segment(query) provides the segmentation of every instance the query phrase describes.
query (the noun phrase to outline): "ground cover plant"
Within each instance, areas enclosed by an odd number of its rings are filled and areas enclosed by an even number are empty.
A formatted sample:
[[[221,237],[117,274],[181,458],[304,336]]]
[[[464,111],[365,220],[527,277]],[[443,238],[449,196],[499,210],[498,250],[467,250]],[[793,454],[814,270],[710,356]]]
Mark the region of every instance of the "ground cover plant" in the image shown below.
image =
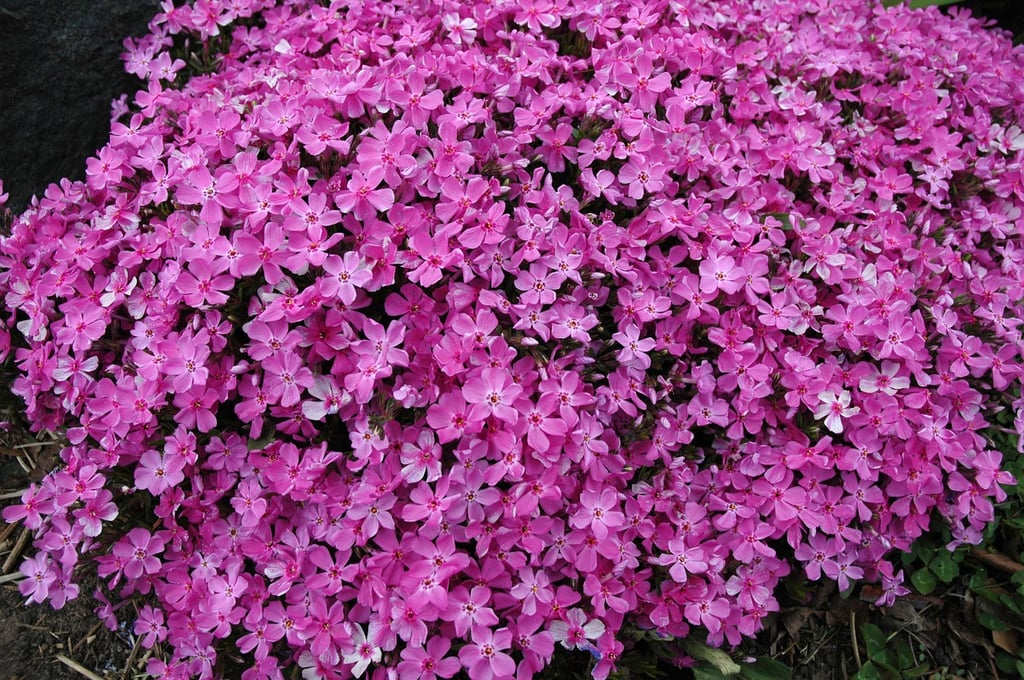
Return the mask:
[[[777,606],[776,587],[791,572],[838,583],[877,582],[883,605],[907,592],[900,558],[929,527],[946,526],[950,548],[978,542],[1010,483],[997,442],[1020,434],[1021,266],[1024,53],[974,20],[861,2],[281,2],[236,0],[163,7],[146,38],[130,43],[126,64],[149,85],[115,110],[110,142],[88,162],[86,182],[56,185],[14,221],[0,248],[7,321],[4,348],[32,426],[62,439],[61,466],[3,512],[36,533],[21,588],[26,599],[60,605],[78,595],[76,573],[88,568],[104,579],[107,621],[125,617],[124,599],[143,603],[130,622],[145,645],[167,649],[148,666],[157,677],[275,677],[296,662],[308,677],[530,677],[550,663],[556,645],[591,653],[593,677],[607,677],[635,632],[732,646],[757,633]]]

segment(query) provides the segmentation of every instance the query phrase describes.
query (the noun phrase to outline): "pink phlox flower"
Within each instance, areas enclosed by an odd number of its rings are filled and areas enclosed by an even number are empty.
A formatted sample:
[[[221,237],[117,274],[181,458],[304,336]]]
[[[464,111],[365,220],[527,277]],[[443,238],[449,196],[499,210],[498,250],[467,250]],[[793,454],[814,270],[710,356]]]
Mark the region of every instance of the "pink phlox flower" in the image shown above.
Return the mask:
[[[122,560],[124,575],[131,579],[137,579],[145,575],[152,575],[158,572],[161,566],[161,560],[157,555],[164,551],[165,541],[156,534],[152,534],[144,528],[135,528],[128,532],[125,537],[115,543],[112,549],[112,555]]]
[[[462,393],[467,403],[480,405],[496,418],[514,426],[520,416],[518,409],[513,406],[517,397],[523,392],[522,387],[514,383],[510,374],[507,370],[492,368],[485,368],[466,382],[462,389]]]
[[[743,285],[744,279],[743,270],[737,265],[733,256],[721,254],[717,248],[711,250],[701,262],[699,267],[700,275],[700,291],[707,294],[720,290],[726,293],[734,293]]]
[[[442,620],[453,622],[457,636],[465,636],[471,632],[474,637],[481,631],[490,631],[490,627],[496,625],[499,620],[491,607],[487,606],[491,601],[491,592],[488,587],[477,585],[468,590],[465,586],[458,586],[449,595],[447,608],[441,615]]]
[[[176,456],[167,457],[165,453],[152,450],[148,450],[142,454],[135,472],[135,480],[136,488],[147,490],[154,496],[159,496],[168,488],[179,484],[185,479],[184,466],[184,461]]]
[[[909,377],[901,374],[901,368],[899,363],[891,361],[883,361],[880,368],[874,364],[868,364],[869,373],[860,379],[858,386],[861,393],[872,394],[879,392],[889,395],[894,395],[899,391],[910,387]]]
[[[302,124],[295,134],[296,138],[304,145],[307,152],[314,156],[319,156],[329,149],[341,155],[347,154],[350,148],[350,142],[347,138],[350,125],[346,122],[340,122],[334,118],[315,111],[310,115],[304,115]]]
[[[42,553],[26,558],[20,566],[20,572],[27,578],[19,583],[19,591],[23,597],[27,598],[28,602],[41,603],[47,599],[51,588],[56,581],[59,574],[49,555]]]
[[[645,370],[650,368],[651,362],[647,352],[655,348],[657,341],[652,338],[640,338],[641,329],[636,325],[631,323],[622,331],[617,332],[611,336],[622,348],[617,355],[619,361],[624,364],[632,362],[638,367]]]
[[[443,179],[441,183],[441,198],[434,210],[437,217],[444,223],[457,221],[464,222],[475,216],[484,197],[490,193],[491,188],[489,183],[481,178],[474,178],[465,183],[453,177]]]
[[[442,19],[442,24],[447,31],[450,39],[457,45],[467,45],[472,44],[476,36],[478,25],[474,19],[467,17],[461,17],[456,14],[447,14]]]
[[[529,567],[524,567],[518,571],[519,582],[509,591],[510,595],[518,599],[521,603],[522,612],[527,615],[537,614],[538,606],[544,607],[553,601],[554,593],[549,578],[544,570],[535,570]]]
[[[313,421],[324,420],[326,416],[338,413],[341,408],[352,401],[352,395],[338,386],[332,376],[314,376],[313,383],[308,389],[309,394],[312,399],[302,402],[302,412],[305,417]]]
[[[419,483],[410,493],[409,502],[402,507],[401,516],[404,521],[421,522],[420,535],[428,536],[446,519],[447,513],[457,498],[456,494],[448,494],[451,479],[443,476],[436,484],[433,489],[425,482]]]
[[[166,640],[168,635],[168,630],[165,624],[165,619],[163,611],[148,605],[143,605],[134,624],[134,631],[136,635],[142,636],[142,643],[145,648],[150,649],[157,643]]]
[[[237,178],[223,169],[217,171],[216,177],[205,167],[198,167],[190,171],[187,184],[178,185],[175,197],[183,204],[202,205],[199,217],[205,222],[217,226],[223,223],[225,209],[232,209],[238,207],[237,188]]]
[[[684,608],[684,614],[687,621],[694,625],[700,625],[707,629],[709,633],[713,635],[718,633],[722,630],[723,624],[731,615],[731,609],[727,599],[723,597],[718,597],[717,587],[702,584],[686,597],[688,601]]]
[[[599,619],[589,619],[583,609],[573,608],[566,611],[563,619],[552,621],[548,629],[553,639],[567,649],[580,649],[587,650],[593,647],[592,643],[603,635],[606,629],[605,624]]]
[[[558,407],[558,400],[556,396],[551,394],[543,394],[535,404],[521,406],[522,415],[519,420],[519,429],[525,428],[526,442],[534,451],[543,456],[550,450],[552,443],[561,441],[568,432],[568,425],[560,414],[556,414]]]
[[[288,261],[289,255],[285,245],[285,231],[280,224],[269,222],[263,227],[262,239],[258,239],[247,232],[242,232],[233,243],[239,252],[239,257],[234,262],[237,268],[229,272],[240,277],[249,277],[262,269],[267,284],[274,285],[280,283],[284,276],[281,266]]]
[[[62,344],[70,345],[72,350],[79,352],[89,349],[94,341],[102,337],[106,330],[109,320],[109,312],[100,306],[85,306],[81,305],[67,311],[63,319],[63,324],[56,329],[55,339]]]
[[[671,87],[671,74],[664,71],[654,74],[653,59],[648,54],[641,54],[633,60],[633,69],[622,73],[619,78],[619,83],[632,91],[632,99],[639,107],[646,108],[652,107],[658,100],[658,95]]]
[[[619,172],[618,179],[621,184],[627,186],[627,195],[634,200],[640,200],[645,194],[650,195],[662,191],[665,185],[666,167],[663,163],[651,161],[641,156],[632,156]]]
[[[651,563],[668,566],[670,575],[677,583],[686,583],[691,574],[702,574],[707,572],[709,565],[707,556],[703,547],[695,545],[689,545],[685,539],[681,538],[669,540],[668,545],[669,553],[651,558]]]
[[[445,636],[431,636],[424,646],[406,646],[400,653],[402,661],[398,663],[396,669],[399,680],[433,680],[438,677],[443,678],[451,678],[463,667],[458,658],[446,656],[452,644]]]
[[[688,414],[695,419],[697,426],[703,426],[713,424],[725,427],[728,423],[730,410],[726,401],[715,397],[707,393],[700,393],[689,402],[687,409]]]
[[[342,213],[352,213],[357,219],[364,220],[370,219],[376,216],[378,211],[385,212],[395,204],[395,196],[393,190],[387,187],[383,188],[378,188],[384,178],[384,168],[377,165],[367,170],[365,174],[359,170],[354,170],[347,184],[346,188],[337,192],[334,197],[335,203]]]
[[[407,253],[409,271],[408,276],[410,280],[424,287],[432,286],[441,280],[444,270],[462,263],[464,255],[461,249],[457,248],[452,250],[446,237],[441,236],[433,237],[422,231],[417,231],[409,240],[410,249]]]
[[[257,478],[249,478],[240,482],[235,494],[230,501],[231,507],[241,516],[241,526],[246,527],[254,527],[258,525],[268,508],[268,500],[263,497],[264,489]]]
[[[560,17],[552,10],[555,10],[554,4],[549,0],[526,0],[517,5],[518,10],[514,17],[514,21],[519,24],[524,24],[532,31],[540,33],[546,28],[554,28],[560,23]]]
[[[352,664],[351,674],[357,678],[367,671],[371,664],[380,664],[384,652],[374,640],[378,637],[381,626],[378,622],[370,622],[369,636],[362,631],[362,627],[357,624],[350,623],[346,625],[350,632],[349,646],[352,650],[345,653],[342,661],[346,664]]]
[[[582,492],[580,499],[580,509],[570,517],[570,525],[578,529],[589,529],[599,541],[608,537],[609,533],[625,524],[625,515],[618,509],[620,500],[619,495],[614,489],[606,488],[599,492],[587,489]]]
[[[838,433],[843,432],[843,419],[848,418],[861,410],[858,406],[851,406],[851,393],[847,390],[841,390],[837,393],[833,390],[827,390],[817,394],[819,404],[815,413],[815,419],[824,419],[824,424],[831,432]]]
[[[297,354],[290,352],[281,352],[266,358],[262,363],[264,374],[263,386],[268,396],[275,401],[279,401],[282,406],[292,406],[300,403],[302,390],[314,386],[314,376]]]
[[[835,342],[842,338],[853,351],[860,351],[862,344],[860,336],[867,335],[869,328],[866,322],[868,315],[868,310],[861,305],[852,304],[848,305],[837,304],[827,309],[826,317],[835,323],[829,324],[823,324],[821,329],[822,335],[828,342]]]
[[[461,392],[447,392],[442,394],[437,403],[430,406],[427,412],[427,422],[435,431],[441,444],[460,439],[465,434],[473,434],[481,430],[488,408],[485,404],[468,403]]]
[[[327,228],[342,222],[342,214],[337,210],[327,209],[328,195],[324,192],[315,191],[305,196],[292,198],[287,204],[287,210],[288,214],[282,222],[282,227],[293,236],[305,232],[311,235],[315,233],[323,233]],[[330,240],[330,244],[336,243],[340,238],[340,234],[334,233]],[[298,251],[299,247],[292,249]]]
[[[514,676],[516,669],[516,662],[506,651],[511,647],[512,633],[506,628],[495,630],[481,627],[473,630],[472,640],[459,650],[459,659],[471,677],[483,680],[491,680],[497,678],[508,678]]]
[[[553,130],[550,126],[546,126],[537,133],[537,137],[542,143],[539,149],[539,155],[550,172],[563,172],[567,161],[571,162],[575,161],[577,152],[576,148],[568,143],[572,138],[573,127],[565,123],[560,123]]]
[[[365,355],[373,357],[382,364],[392,366],[408,366],[409,360],[409,355],[402,347],[406,332],[406,326],[399,321],[391,321],[386,329],[383,325],[371,319],[365,319],[362,330],[366,339],[351,343],[350,348],[359,355]]]

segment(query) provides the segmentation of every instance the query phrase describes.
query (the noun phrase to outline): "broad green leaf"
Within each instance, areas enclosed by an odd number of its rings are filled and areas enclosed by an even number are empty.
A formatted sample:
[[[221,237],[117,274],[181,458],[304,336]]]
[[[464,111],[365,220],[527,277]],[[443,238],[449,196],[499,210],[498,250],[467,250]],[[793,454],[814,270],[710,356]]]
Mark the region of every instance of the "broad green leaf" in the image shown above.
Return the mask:
[[[753,663],[747,664],[742,664],[740,676],[746,680],[790,680],[792,675],[792,670],[784,664],[776,660],[769,658],[758,658]]]
[[[925,8],[931,6],[942,6],[952,4],[960,1],[958,0],[912,0],[909,4],[912,9],[916,9]]]
[[[692,669],[695,680],[728,680],[729,676],[724,675],[721,671],[712,666],[697,666]]]
[[[932,670],[932,666],[926,663],[922,663],[912,668],[903,670],[902,673],[902,677],[908,679],[924,677],[930,674]]]
[[[912,667],[916,664],[917,660],[911,648],[905,640],[900,640],[896,646],[896,653],[898,666],[901,668],[908,668]]]
[[[860,626],[860,634],[864,641],[868,656],[871,657],[881,652],[885,649],[887,642],[887,637],[877,625],[870,623],[865,623]]]
[[[931,571],[926,568],[924,569],[919,569],[911,575],[911,581],[915,588],[920,594],[925,595],[929,594],[934,591],[937,584],[935,576]]]
[[[1004,631],[1009,630],[1010,627],[1000,618],[989,612],[980,609],[976,611],[976,618],[979,624],[983,626],[984,628],[995,631]]]
[[[853,680],[880,680],[881,675],[876,667],[871,662],[867,662],[862,667],[853,677]]]
[[[929,565],[930,570],[941,580],[945,583],[951,582],[955,577],[959,575],[959,566],[953,561],[952,557],[948,552],[939,551]]]
[[[693,638],[684,638],[683,643],[685,651],[696,659],[707,662],[722,674],[726,676],[737,676],[742,669],[725,651],[710,646]]]

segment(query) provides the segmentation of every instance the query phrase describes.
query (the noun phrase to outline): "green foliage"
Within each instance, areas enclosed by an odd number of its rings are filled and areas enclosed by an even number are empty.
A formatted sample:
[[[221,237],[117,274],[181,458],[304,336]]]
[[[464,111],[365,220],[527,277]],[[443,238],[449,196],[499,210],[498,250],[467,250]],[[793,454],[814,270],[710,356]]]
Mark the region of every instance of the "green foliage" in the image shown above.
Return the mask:
[[[923,655],[916,653],[908,639],[901,638],[898,633],[887,634],[874,624],[867,623],[860,626],[860,633],[864,641],[868,658],[855,676],[853,680],[899,680],[923,677],[932,673],[932,668]]]
[[[742,662],[738,661],[721,649],[713,648],[693,638],[688,638],[682,642],[685,651],[700,663],[692,669],[696,680],[790,680],[792,671],[785,665],[773,659],[763,658]]]

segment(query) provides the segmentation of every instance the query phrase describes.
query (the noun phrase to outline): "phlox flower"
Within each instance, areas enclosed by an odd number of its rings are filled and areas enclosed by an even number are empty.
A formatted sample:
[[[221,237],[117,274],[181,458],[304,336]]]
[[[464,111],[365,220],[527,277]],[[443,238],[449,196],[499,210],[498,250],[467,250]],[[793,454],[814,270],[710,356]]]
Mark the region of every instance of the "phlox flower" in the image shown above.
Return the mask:
[[[843,420],[859,412],[860,408],[856,406],[850,406],[851,398],[850,392],[842,389],[838,394],[834,391],[828,390],[817,394],[819,404],[815,413],[815,419],[824,419],[824,424],[831,432],[838,433],[843,432]]]
[[[650,367],[650,358],[646,353],[654,349],[657,343],[653,338],[640,338],[641,331],[636,324],[629,324],[624,330],[613,334],[612,338],[623,347],[618,353],[618,360],[623,363],[635,362],[639,368],[646,369]]]
[[[374,217],[378,211],[383,212],[387,211],[395,202],[394,192],[389,188],[378,188],[384,177],[384,169],[378,165],[364,173],[359,170],[354,170],[345,188],[335,194],[335,204],[342,213],[353,213],[356,218],[363,220]]]
[[[484,680],[507,678],[514,676],[516,669],[516,663],[510,655],[504,651],[511,647],[512,634],[506,627],[493,632],[490,628],[481,628],[473,631],[472,640],[459,650],[459,660],[473,678]]]
[[[352,664],[351,673],[356,677],[360,677],[370,665],[380,663],[382,656],[382,649],[373,642],[376,633],[379,628],[379,624],[371,623],[369,627],[369,639],[359,624],[352,623],[347,626],[350,631],[350,644],[353,650],[343,655],[343,663]]]
[[[716,597],[709,587],[703,585],[691,596],[691,600],[684,608],[685,617],[691,624],[704,626],[713,635],[722,630],[723,622],[729,618],[732,612],[727,600],[722,597]]]
[[[701,393],[689,402],[687,410],[691,417],[695,418],[697,426],[702,426],[713,424],[725,427],[728,423],[728,417],[729,409],[728,405],[724,400],[714,398],[711,394]]]
[[[42,603],[49,595],[50,588],[56,581],[58,577],[58,572],[48,555],[40,554],[25,559],[21,564],[20,571],[27,578],[19,583],[19,591],[23,597],[27,597],[29,602]]]
[[[427,641],[425,646],[408,646],[403,648],[400,654],[402,660],[396,667],[398,674],[399,680],[433,680],[438,677],[443,678],[453,677],[462,667],[459,659],[446,655],[451,646],[451,642],[443,636],[433,636]]]
[[[315,376],[313,383],[308,389],[309,395],[315,399],[302,402],[302,411],[304,416],[313,421],[323,420],[327,415],[336,414],[344,406],[352,401],[352,396],[347,392],[338,388],[333,379],[327,376]]]
[[[100,339],[106,330],[109,314],[106,310],[98,306],[90,306],[83,308],[75,308],[68,311],[63,320],[63,325],[57,328],[55,335],[56,340],[64,344],[69,344],[74,351],[82,351],[88,349],[94,341]]]
[[[889,361],[883,361],[880,368],[870,363],[866,369],[870,372],[860,379],[858,386],[861,392],[867,394],[873,394],[877,392],[882,392],[888,395],[894,395],[899,391],[910,387],[909,377],[900,374],[900,366],[897,362]]]
[[[513,382],[512,377],[506,370],[494,368],[485,368],[480,373],[466,381],[462,389],[462,394],[468,404],[479,404],[491,415],[500,420],[513,425],[518,421],[520,414],[513,404],[522,391],[522,387]]]
[[[510,595],[520,600],[523,613],[529,615],[537,614],[538,606],[544,607],[553,601],[554,592],[550,585],[550,580],[545,571],[541,570],[536,571],[529,567],[524,567],[518,571],[519,581],[510,591]]]
[[[464,636],[471,631],[474,637],[479,631],[490,631],[489,627],[497,624],[499,620],[491,607],[487,606],[491,601],[491,590],[485,586],[477,585],[470,590],[463,586],[456,587],[449,595],[447,608],[441,615],[441,619],[453,622],[457,636]]]
[[[161,560],[157,555],[161,553],[165,546],[165,541],[157,535],[151,533],[143,528],[134,528],[126,536],[115,544],[111,553],[122,561],[124,576],[133,579],[157,573],[161,565]]]
[[[589,529],[597,539],[601,540],[607,537],[610,531],[622,526],[625,522],[625,515],[618,509],[619,503],[619,497],[615,490],[610,488],[606,488],[598,492],[587,489],[582,492],[580,499],[580,508],[570,519],[570,525],[578,529]]]
[[[575,607],[565,612],[564,619],[556,620],[550,624],[549,629],[553,639],[567,649],[589,649],[593,648],[592,642],[601,637],[604,633],[606,628],[604,623],[599,619],[588,619],[586,613],[582,610]]]
[[[477,22],[470,18],[462,18],[457,15],[449,14],[442,17],[442,24],[447,31],[451,40],[458,45],[471,44],[474,40],[478,26]]]
[[[167,488],[175,486],[183,481],[185,477],[183,462],[177,456],[166,457],[164,453],[153,450],[144,452],[135,471],[135,484],[138,489],[148,490],[153,496],[160,496]]]
[[[735,293],[743,284],[744,272],[736,263],[735,259],[731,256],[712,251],[708,253],[707,257],[701,261],[699,268],[700,272],[700,291],[707,294],[720,290],[726,293]]]
[[[670,553],[652,558],[652,563],[669,566],[669,572],[673,579],[680,583],[686,583],[689,575],[706,573],[709,567],[707,556],[702,547],[688,545],[684,539],[677,538],[669,541],[668,546]]]
[[[664,164],[634,157],[629,160],[619,172],[618,179],[621,184],[627,186],[626,194],[632,199],[639,200],[646,194],[654,194],[662,190],[665,185],[664,177],[666,169]]]
[[[223,171],[217,172],[216,176],[212,175],[206,167],[199,167],[192,170],[189,174],[187,184],[181,184],[176,191],[176,197],[181,203],[201,205],[200,217],[205,222],[218,226],[224,221],[224,209],[231,209],[237,207],[238,203],[236,192],[238,184],[237,177]]]

